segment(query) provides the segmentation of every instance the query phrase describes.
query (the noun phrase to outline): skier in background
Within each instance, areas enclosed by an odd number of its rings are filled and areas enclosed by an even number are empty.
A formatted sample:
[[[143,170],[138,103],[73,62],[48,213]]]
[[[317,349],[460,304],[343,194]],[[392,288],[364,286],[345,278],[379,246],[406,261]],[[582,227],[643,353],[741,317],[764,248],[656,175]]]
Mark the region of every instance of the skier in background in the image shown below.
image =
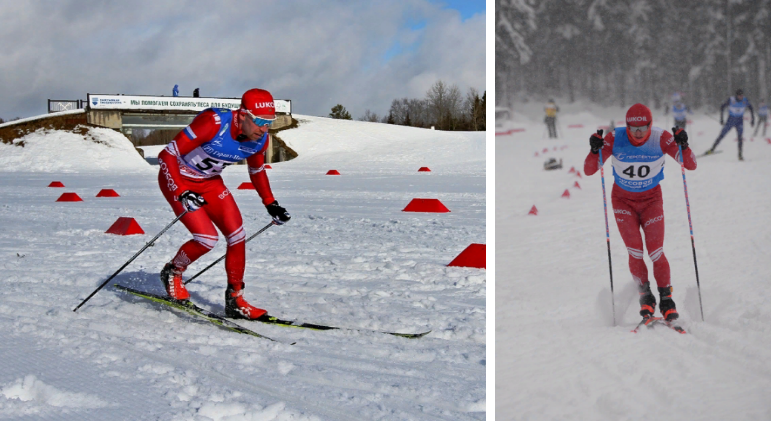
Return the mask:
[[[555,103],[553,99],[549,99],[544,109],[546,115],[544,120],[549,132],[549,138],[557,138],[556,121],[556,117],[559,110]]]
[[[175,84],[173,88],[173,97],[178,97],[179,95],[179,88],[177,84]]]
[[[679,316],[672,295],[672,287],[670,281],[670,267],[663,250],[665,229],[662,194],[660,184],[664,177],[665,153],[681,163],[679,144],[682,148],[683,154],[682,161],[687,169],[696,170],[696,157],[689,147],[687,134],[683,128],[673,128],[674,136],[669,132],[652,125],[652,114],[648,107],[639,103],[631,106],[626,115],[626,125],[609,132],[603,139],[601,134],[593,134],[590,138],[591,150],[585,160],[584,171],[586,175],[593,175],[609,157],[613,156],[613,173],[615,182],[611,192],[612,205],[620,233],[628,251],[630,272],[638,287],[641,317],[650,318],[655,312],[656,300],[651,290],[647,268],[643,258],[643,241],[641,229],[645,237],[645,246],[653,265],[653,274],[657,284],[660,300],[660,312],[667,321],[675,321]],[[598,154],[601,149],[603,162],[599,163]]]
[[[759,128],[762,126],[763,128],[762,136],[765,137],[766,135],[766,128],[768,117],[769,111],[769,107],[765,101],[760,101],[758,108],[758,124],[755,129],[753,136],[757,136]]]
[[[745,109],[749,109],[751,116],[751,126],[754,126],[754,112],[752,106],[747,98],[743,96],[743,89],[738,89],[733,97],[730,97],[725,103],[721,105],[720,118],[720,124],[723,125],[723,110],[727,107],[729,108],[728,119],[718,137],[711,148],[705,152],[706,156],[714,153],[717,146],[732,127],[735,127],[738,135],[738,160],[743,161],[742,149],[743,139],[743,118]]]
[[[686,126],[687,118],[686,113],[693,115],[693,113],[687,105],[685,105],[679,94],[673,103],[672,108],[672,114],[674,118],[674,125],[685,130]],[[665,107],[664,115],[668,115],[667,114],[669,107]]]
[[[245,240],[246,234],[242,225],[242,216],[235,201],[220,176],[225,167],[246,159],[251,181],[275,224],[280,225],[290,220],[290,214],[274,199],[264,167],[265,152],[269,145],[269,126],[276,117],[273,96],[266,90],[252,89],[243,94],[239,110],[209,108],[197,115],[191,124],[181,131],[158,156],[160,167],[158,179],[161,191],[177,216],[187,210],[181,221],[193,235],[193,239],[185,243],[170,262],[165,265],[160,275],[169,297],[186,301],[190,296],[182,280],[182,274],[188,266],[213,248],[218,240],[217,226],[227,240],[225,264],[228,285],[225,295],[225,312],[228,317],[254,319],[266,314],[265,310],[251,306],[244,298]]]

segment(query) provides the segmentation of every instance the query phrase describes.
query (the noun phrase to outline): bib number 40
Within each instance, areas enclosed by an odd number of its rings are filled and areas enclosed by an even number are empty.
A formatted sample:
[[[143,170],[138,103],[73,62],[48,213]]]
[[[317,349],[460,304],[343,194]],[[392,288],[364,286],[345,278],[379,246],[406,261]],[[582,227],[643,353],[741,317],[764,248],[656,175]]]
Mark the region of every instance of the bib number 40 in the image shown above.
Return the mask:
[[[650,167],[646,165],[642,165],[637,168],[637,172],[635,175],[635,166],[631,165],[621,172],[626,175],[628,178],[632,179],[636,176],[640,178],[646,178],[650,173]]]

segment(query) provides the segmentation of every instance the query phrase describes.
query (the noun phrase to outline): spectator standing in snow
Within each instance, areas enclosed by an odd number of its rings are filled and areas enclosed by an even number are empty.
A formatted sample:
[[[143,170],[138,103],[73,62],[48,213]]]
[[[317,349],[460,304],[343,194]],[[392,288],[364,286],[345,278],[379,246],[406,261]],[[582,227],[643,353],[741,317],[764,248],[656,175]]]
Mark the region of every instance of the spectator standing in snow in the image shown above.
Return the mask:
[[[765,137],[766,135],[766,128],[769,112],[769,107],[765,101],[760,101],[758,108],[758,124],[755,129],[753,136],[757,136],[759,128],[762,126],[763,127],[762,136]]]
[[[228,317],[255,319],[265,314],[265,310],[251,306],[244,298],[245,242],[246,233],[242,225],[242,216],[237,205],[220,174],[227,166],[246,159],[251,181],[275,224],[280,225],[290,220],[290,215],[273,197],[264,165],[265,153],[270,143],[269,126],[276,117],[273,96],[266,90],[252,89],[243,94],[239,110],[209,108],[197,115],[191,124],[176,135],[174,139],[158,156],[160,168],[158,179],[161,191],[177,216],[187,210],[181,221],[193,235],[193,239],[183,244],[171,261],[164,266],[160,276],[169,296],[178,300],[187,300],[190,296],[182,280],[182,274],[189,265],[214,248],[218,240],[217,227],[227,239],[225,269],[227,276],[227,289],[225,295],[225,312]]]
[[[653,274],[657,283],[660,300],[660,312],[667,321],[673,321],[679,317],[672,295],[669,264],[663,250],[665,232],[663,202],[660,183],[664,176],[665,155],[669,155],[679,163],[681,159],[686,169],[696,170],[696,157],[689,147],[685,130],[674,127],[674,134],[652,125],[652,115],[649,108],[642,104],[634,104],[626,114],[626,126],[610,131],[604,138],[599,134],[593,134],[590,138],[591,150],[585,160],[584,171],[586,175],[594,175],[608,158],[612,156],[614,183],[611,196],[616,222],[629,254],[629,270],[639,289],[640,315],[645,318],[653,317],[657,300],[651,291],[647,266],[643,259],[643,231],[645,238],[645,247],[653,264]],[[598,162],[601,149],[603,162]],[[678,146],[682,147],[682,158]]]
[[[544,120],[549,132],[549,138],[557,138],[556,121],[557,113],[559,112],[559,108],[556,105],[553,99],[549,99],[549,100],[544,108],[546,115]]]
[[[728,119],[718,137],[711,148],[705,152],[705,155],[713,154],[717,146],[732,127],[735,127],[738,135],[738,160],[743,161],[742,149],[743,139],[743,119],[745,111],[748,107],[751,115],[751,126],[754,126],[754,111],[748,99],[744,97],[742,89],[738,89],[733,97],[730,97],[725,103],[721,105],[720,118],[720,124],[723,125],[723,110],[728,106]]]
[[[175,84],[173,88],[173,95],[174,97],[178,97],[179,95],[179,88],[177,84]]]

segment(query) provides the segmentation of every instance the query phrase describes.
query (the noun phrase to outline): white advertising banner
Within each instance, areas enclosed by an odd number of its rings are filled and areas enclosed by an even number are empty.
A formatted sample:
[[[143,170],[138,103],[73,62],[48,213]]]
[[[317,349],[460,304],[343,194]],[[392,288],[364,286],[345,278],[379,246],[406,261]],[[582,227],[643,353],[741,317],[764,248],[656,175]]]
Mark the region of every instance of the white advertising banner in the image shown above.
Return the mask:
[[[219,108],[238,109],[240,105],[240,98],[210,98],[150,96],[109,95],[88,94],[87,101],[90,109],[129,110],[170,110],[201,111],[208,108]],[[291,114],[291,100],[274,100],[277,113]]]

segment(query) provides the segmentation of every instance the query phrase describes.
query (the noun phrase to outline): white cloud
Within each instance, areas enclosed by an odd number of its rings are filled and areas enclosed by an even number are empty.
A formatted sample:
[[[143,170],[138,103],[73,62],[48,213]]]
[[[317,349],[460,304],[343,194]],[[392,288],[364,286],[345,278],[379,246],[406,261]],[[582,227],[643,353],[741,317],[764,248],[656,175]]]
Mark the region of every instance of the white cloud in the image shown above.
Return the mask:
[[[356,119],[368,108],[383,115],[396,97],[422,98],[429,86],[439,79],[458,86],[465,92],[469,87],[485,90],[485,16],[480,14],[462,22],[459,14],[423,0],[359,2],[333,1],[242,2],[156,1],[109,2],[105,4],[84,1],[38,2],[0,1],[0,118],[24,117],[44,113],[47,99],[84,99],[86,93],[111,93],[169,95],[174,84],[179,84],[181,95],[191,95],[194,88],[199,87],[202,95],[238,97],[247,88],[259,86],[272,91],[277,98],[293,99],[294,112],[325,116],[335,104],[342,103]],[[396,44],[409,47],[386,62],[384,55]],[[409,27],[416,22],[426,23],[417,31]]]

